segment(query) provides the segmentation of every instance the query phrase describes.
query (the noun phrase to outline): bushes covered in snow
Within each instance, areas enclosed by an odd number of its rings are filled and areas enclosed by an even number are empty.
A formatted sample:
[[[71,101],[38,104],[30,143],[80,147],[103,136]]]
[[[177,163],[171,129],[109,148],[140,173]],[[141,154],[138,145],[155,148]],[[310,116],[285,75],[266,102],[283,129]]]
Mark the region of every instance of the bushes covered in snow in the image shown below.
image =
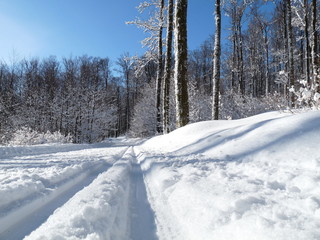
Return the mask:
[[[150,136],[155,135],[156,131],[156,123],[157,125],[156,116],[156,108],[155,101],[156,91],[155,84],[151,83],[146,85],[142,91],[141,97],[135,105],[134,107],[133,116],[131,120],[131,124],[130,128],[129,135],[133,137],[146,137]]]
[[[18,130],[14,132],[11,138],[8,143],[10,145],[32,145],[48,143],[70,143],[72,142],[72,138],[70,135],[66,136],[63,135],[59,132],[54,132],[52,133],[48,131],[46,133],[42,133],[35,131],[30,128],[26,127],[23,127]]]
[[[310,86],[307,81],[303,80],[300,80],[299,82],[300,84],[300,88],[297,90],[293,88],[295,87],[290,88],[290,92],[292,92],[296,97],[296,105],[300,107],[310,107],[314,109],[320,109],[320,95],[317,91],[318,86],[316,85],[314,85]]]
[[[264,97],[256,98],[258,97],[252,97],[245,95],[237,94],[231,91],[221,96],[221,110],[220,114],[222,119],[237,119],[244,118],[256,115],[265,112],[279,110],[283,110],[287,108],[287,101],[285,97],[275,93],[275,94]]]

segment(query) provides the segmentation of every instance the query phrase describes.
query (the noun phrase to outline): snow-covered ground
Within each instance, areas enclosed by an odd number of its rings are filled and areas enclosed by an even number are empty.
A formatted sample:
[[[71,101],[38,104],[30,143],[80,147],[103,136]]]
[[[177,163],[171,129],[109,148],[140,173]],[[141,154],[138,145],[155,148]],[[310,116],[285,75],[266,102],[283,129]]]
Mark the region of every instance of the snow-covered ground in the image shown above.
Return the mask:
[[[211,121],[191,124],[167,135],[155,137],[145,141],[119,139],[99,144],[87,145],[54,145],[19,147],[0,147],[0,239],[125,239],[139,240],[168,239],[194,240],[213,239],[244,240],[257,239],[291,239],[320,239],[320,112],[311,112],[295,114],[272,112],[245,119],[228,121]]]
[[[140,148],[140,161],[143,169],[146,173],[146,179],[151,205],[156,214],[158,226],[158,234],[160,239],[238,239],[260,239],[320,239],[320,111],[294,115],[290,114],[268,113],[245,119],[233,121],[203,122],[184,127],[168,135],[154,138],[146,142]]]

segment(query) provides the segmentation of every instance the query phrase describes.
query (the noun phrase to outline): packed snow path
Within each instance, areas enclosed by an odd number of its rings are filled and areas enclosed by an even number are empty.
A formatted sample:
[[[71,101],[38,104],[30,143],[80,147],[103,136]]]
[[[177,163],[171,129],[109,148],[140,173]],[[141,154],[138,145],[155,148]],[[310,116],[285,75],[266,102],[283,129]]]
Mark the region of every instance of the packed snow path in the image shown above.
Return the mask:
[[[150,204],[147,197],[146,187],[144,182],[143,175],[140,164],[137,163],[136,155],[134,155],[132,164],[131,177],[131,231],[130,240],[154,240],[158,239],[156,236],[156,229],[154,212],[151,208]]]
[[[56,145],[45,148],[39,146],[31,148],[27,151],[20,151],[15,148],[9,149],[0,149],[5,153],[0,163],[2,171],[0,181],[6,184],[7,188],[2,187],[0,203],[0,239],[24,239],[44,239],[77,237],[81,239],[89,239],[96,236],[100,239],[114,239],[149,240],[156,239],[156,230],[153,212],[150,207],[147,197],[141,169],[138,163],[132,146],[135,142],[114,140],[112,144],[101,144],[78,150],[72,145],[60,152]],[[31,181],[26,181],[27,176]]]
[[[0,239],[12,240],[21,239],[38,227],[54,212],[54,210],[61,206],[66,202],[76,193],[92,182],[97,176],[101,172],[105,171],[110,166],[107,164],[83,172],[71,179],[66,181],[61,187],[57,185],[55,190],[44,195],[40,196],[28,196],[24,199],[20,200],[23,204],[24,200],[26,204],[11,212],[9,211],[7,215],[0,219],[0,224],[3,232],[0,235]]]

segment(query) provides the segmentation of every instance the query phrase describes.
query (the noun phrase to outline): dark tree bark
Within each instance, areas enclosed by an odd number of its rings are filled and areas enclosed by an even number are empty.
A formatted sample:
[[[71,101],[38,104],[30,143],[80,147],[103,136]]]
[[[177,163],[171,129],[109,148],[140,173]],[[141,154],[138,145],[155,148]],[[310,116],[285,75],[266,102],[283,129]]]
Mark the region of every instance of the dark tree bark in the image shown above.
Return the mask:
[[[239,63],[238,67],[239,71],[239,77],[240,91],[242,95],[245,95],[245,87],[244,72],[244,68],[243,51],[243,41],[242,32],[241,21],[239,21],[238,29],[239,39]]]
[[[118,57],[117,66],[118,64],[121,68],[125,82],[126,95],[125,114],[125,132],[129,131],[130,125],[131,106],[130,101],[130,73],[132,65],[132,61],[130,58],[129,53],[126,53],[119,58]]]
[[[311,52],[312,58],[312,69],[313,81],[313,85],[315,86],[320,84],[319,75],[318,77],[319,71],[319,59],[317,56],[318,52],[317,41],[317,31],[316,27],[317,23],[317,0],[312,0],[312,48]],[[319,92],[319,86],[315,87],[315,92]]]
[[[163,29],[164,18],[163,20],[164,4],[164,0],[160,0],[160,16],[159,23],[158,42],[158,59],[157,78],[157,89],[156,93],[157,95],[156,99],[157,117],[157,132],[160,133],[163,131],[161,123],[161,91],[162,87],[163,67],[163,51],[162,47],[163,43],[162,41]]]
[[[216,23],[215,44],[214,50],[213,69],[213,110],[212,115],[214,120],[218,120],[219,118],[219,105],[220,85],[220,65],[221,45],[221,17],[220,0],[216,0],[215,9],[216,7],[216,14],[215,19]]]
[[[304,28],[305,36],[305,71],[306,79],[309,85],[311,83],[310,78],[310,51],[309,34],[309,30],[308,9],[309,9],[308,4],[308,0],[304,0],[305,20],[305,30]]]
[[[173,0],[168,0],[168,11],[167,28],[166,49],[166,53],[165,66],[164,79],[163,100],[163,129],[164,133],[167,133],[171,130],[169,129],[170,121],[169,117],[170,111],[169,103],[170,95],[169,97],[170,89],[171,68],[172,60],[172,48],[173,26]]]
[[[270,83],[269,78],[269,49],[268,36],[268,32],[266,24],[264,27],[264,41],[266,57],[266,62],[265,81],[265,96],[268,96],[269,92],[269,87]]]
[[[245,90],[246,86],[245,87],[244,70],[243,45],[242,20],[245,10],[249,3],[249,1],[237,0],[230,0],[225,9],[226,12],[230,15],[231,19],[232,29],[233,47],[233,51],[232,64],[233,64],[232,71],[232,85],[235,90],[243,95],[245,94]]]
[[[175,7],[175,69],[175,80],[176,102],[176,113],[177,127],[181,127],[186,125],[189,121],[188,82],[187,67],[188,63],[187,34],[187,0],[177,0]]]
[[[294,87],[295,83],[294,78],[294,53],[293,38],[292,19],[292,13],[291,0],[287,0],[287,22],[288,34],[288,38],[289,58],[289,88]],[[291,91],[289,94],[289,104],[292,108],[294,105],[295,98],[293,93]]]

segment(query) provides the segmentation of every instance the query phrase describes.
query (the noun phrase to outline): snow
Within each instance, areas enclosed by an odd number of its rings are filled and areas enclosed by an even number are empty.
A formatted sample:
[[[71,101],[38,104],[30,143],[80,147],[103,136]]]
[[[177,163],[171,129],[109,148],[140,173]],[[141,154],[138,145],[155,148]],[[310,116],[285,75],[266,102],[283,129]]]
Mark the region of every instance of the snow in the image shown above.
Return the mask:
[[[79,239],[128,239],[128,224],[126,220],[128,215],[129,177],[130,162],[127,158],[127,152],[121,160],[117,161],[108,171],[102,173],[88,186],[79,192],[65,204],[60,208],[40,227],[25,239],[62,239],[66,238]]]
[[[279,240],[294,239],[320,239],[320,111],[313,111],[304,113],[287,113],[271,112],[244,119],[227,121],[208,121],[188,125],[169,134],[145,140],[119,138],[98,144],[86,145],[56,144],[52,145],[0,147],[0,239],[130,239],[134,240],[143,239],[193,239],[238,239],[275,239]]]
[[[233,121],[205,122],[193,124],[180,129],[170,134],[151,139],[139,147],[139,159],[143,169],[146,173],[145,180],[148,187],[151,205],[157,218],[159,239],[316,239],[320,239],[320,151],[319,147],[320,135],[320,112],[313,112],[294,115],[272,112],[245,119]]]

